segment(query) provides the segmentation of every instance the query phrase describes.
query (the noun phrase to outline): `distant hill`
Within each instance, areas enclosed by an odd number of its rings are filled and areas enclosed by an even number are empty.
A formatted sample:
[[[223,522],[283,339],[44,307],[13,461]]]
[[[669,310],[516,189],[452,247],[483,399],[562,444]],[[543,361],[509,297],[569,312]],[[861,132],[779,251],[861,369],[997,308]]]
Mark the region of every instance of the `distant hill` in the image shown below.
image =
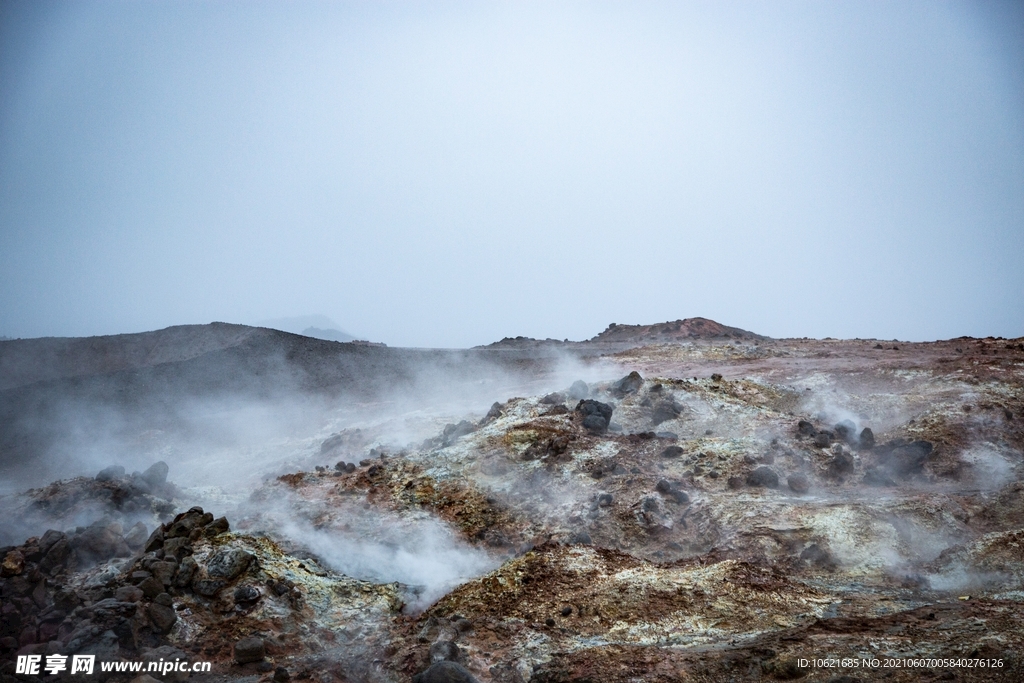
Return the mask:
[[[216,322],[208,325],[182,325],[144,333],[75,338],[54,337],[7,340],[0,342],[0,391],[41,381],[110,373],[187,360],[214,351],[237,346],[260,328]]]
[[[353,336],[336,329],[326,329],[315,327],[307,327],[300,333],[304,336],[330,341],[343,342],[349,342],[355,339]]]
[[[701,318],[686,319],[648,325],[621,325],[613,323],[604,331],[592,338],[581,342],[562,341],[551,339],[542,340],[526,337],[508,337],[488,345],[476,348],[533,350],[537,351],[559,347],[570,348],[582,353],[597,353],[596,347],[605,347],[610,344],[622,346],[679,342],[698,339],[738,339],[757,340],[769,338],[742,329],[723,325],[712,320]]]
[[[698,317],[648,325],[620,325],[613,323],[604,331],[591,339],[590,342],[675,342],[696,339],[731,338],[742,339],[766,339],[766,337],[738,328],[726,326],[712,320]]]

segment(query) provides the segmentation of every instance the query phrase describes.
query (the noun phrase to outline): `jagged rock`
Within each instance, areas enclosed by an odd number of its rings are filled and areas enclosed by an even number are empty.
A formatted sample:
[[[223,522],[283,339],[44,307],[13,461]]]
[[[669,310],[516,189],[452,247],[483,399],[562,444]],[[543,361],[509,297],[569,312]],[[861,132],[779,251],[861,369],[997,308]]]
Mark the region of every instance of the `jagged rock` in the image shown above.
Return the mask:
[[[158,581],[161,585],[166,586],[171,584],[177,569],[177,562],[159,561],[151,564],[149,570],[152,574],[154,579]]]
[[[496,419],[501,416],[503,407],[499,402],[494,402],[490,408],[484,419],[485,421],[489,420]]]
[[[204,532],[206,536],[211,537],[229,531],[230,527],[228,520],[224,517],[220,517],[211,522],[210,524],[205,527]],[[352,472],[356,469],[354,463],[349,463],[346,467],[346,472]]]
[[[860,450],[870,450],[874,448],[875,444],[875,438],[873,432],[870,428],[864,428],[860,433],[857,447]]]
[[[161,633],[166,633],[170,630],[177,619],[177,615],[173,607],[154,602],[148,605],[147,612],[150,621],[156,630]]]
[[[98,522],[86,528],[84,532],[74,538],[73,545],[81,558],[89,562],[101,561],[117,556],[127,556],[131,554],[121,535],[122,529],[119,523],[106,523]]]
[[[576,400],[581,400],[587,398],[590,394],[589,386],[583,380],[576,380],[570,387],[567,393],[569,399]]]
[[[158,461],[145,470],[141,475],[143,479],[153,487],[159,487],[166,483],[167,476],[169,471],[168,465],[163,461]]]
[[[810,421],[803,420],[798,421],[798,433],[802,435],[810,436],[812,437],[817,435],[817,430]]]
[[[265,657],[265,645],[263,639],[256,637],[247,637],[236,642],[234,646],[234,658],[236,662],[242,664],[262,661]]]
[[[468,435],[476,430],[477,426],[467,420],[463,420],[456,424],[448,424],[444,429],[441,436],[441,446],[446,447],[452,445],[456,440],[462,436]]]
[[[207,572],[210,577],[222,578],[229,582],[242,574],[248,568],[254,557],[251,553],[237,548],[221,549],[207,561]]]
[[[118,465],[112,465],[102,470],[96,475],[95,479],[100,482],[111,481],[124,477],[125,473],[125,467]]]
[[[643,386],[643,379],[638,372],[632,371],[626,376],[614,383],[610,390],[613,395],[620,398],[637,391]]]
[[[809,489],[809,479],[804,473],[796,473],[788,476],[787,481],[789,488],[793,491],[799,493],[806,493]]]
[[[608,404],[589,399],[584,399],[579,402],[575,409],[579,413],[584,417],[582,423],[584,428],[591,432],[600,434],[606,431],[613,412],[613,407]]]
[[[59,541],[66,538],[66,533],[51,529],[46,531],[40,540],[38,546],[41,554],[44,555]]]
[[[771,467],[765,466],[761,466],[752,471],[747,477],[746,484],[753,487],[761,487],[776,488],[780,485],[778,475]]]
[[[478,683],[477,679],[461,665],[456,662],[448,661],[440,661],[432,664],[429,668],[422,672],[413,676],[412,683]]]
[[[549,405],[554,405],[563,403],[566,399],[565,394],[554,392],[546,395],[540,399],[539,403]]]
[[[169,539],[163,543],[163,550],[166,557],[170,556],[180,560],[194,552],[188,537],[178,537]]]
[[[137,602],[143,599],[144,593],[136,586],[129,586],[131,585],[118,588],[115,593],[115,599],[122,602]]]
[[[147,597],[151,599],[164,591],[165,584],[151,575],[139,583],[137,586],[143,593]]]
[[[276,683],[284,683],[290,679],[290,675],[288,669],[284,667],[278,666],[275,670],[272,680]]]
[[[163,527],[159,526],[150,534],[143,547],[143,552],[152,552],[163,546],[165,538]]]
[[[198,568],[198,564],[192,556],[186,556],[179,562],[173,581],[174,587],[183,588],[189,584]]]

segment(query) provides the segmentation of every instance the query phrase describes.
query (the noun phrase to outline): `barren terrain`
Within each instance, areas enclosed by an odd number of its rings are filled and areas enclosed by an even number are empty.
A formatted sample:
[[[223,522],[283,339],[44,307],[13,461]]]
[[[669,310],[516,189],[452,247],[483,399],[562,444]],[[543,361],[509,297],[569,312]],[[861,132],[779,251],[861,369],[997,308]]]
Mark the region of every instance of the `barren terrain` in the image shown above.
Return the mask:
[[[32,430],[59,405],[102,406],[121,415],[117,434],[136,438],[160,416],[160,435],[174,430],[181,398],[242,395],[277,401],[278,378],[318,407],[315,420],[294,423],[272,451],[247,450],[231,462],[239,481],[177,481],[186,457],[167,445],[161,463],[132,472],[114,467],[6,495],[1,602],[4,681],[13,678],[16,655],[93,653],[101,660],[211,660],[213,673],[191,675],[192,680],[459,681],[534,683],[562,681],[933,680],[1024,681],[1024,342],[966,338],[930,343],[866,340],[773,339],[697,319],[650,326],[613,326],[587,343],[509,339],[476,350],[447,352],[387,349],[219,329],[214,340],[190,334],[191,350],[160,345],[114,358],[109,340],[97,344],[107,361],[85,358],[35,377],[22,366],[0,384],[6,477],[21,476],[37,457],[60,469],[52,452],[69,434]],[[389,392],[416,393],[427,375],[448,387],[443,408],[424,393],[409,406]],[[16,343],[21,364],[33,356],[27,340],[0,343],[0,365],[7,373],[4,345]],[[288,353],[265,351],[283,338]],[[197,446],[223,455],[232,446]],[[137,674],[104,674],[111,680],[129,680]],[[207,372],[228,363],[227,376]],[[489,402],[487,391],[510,392]]]

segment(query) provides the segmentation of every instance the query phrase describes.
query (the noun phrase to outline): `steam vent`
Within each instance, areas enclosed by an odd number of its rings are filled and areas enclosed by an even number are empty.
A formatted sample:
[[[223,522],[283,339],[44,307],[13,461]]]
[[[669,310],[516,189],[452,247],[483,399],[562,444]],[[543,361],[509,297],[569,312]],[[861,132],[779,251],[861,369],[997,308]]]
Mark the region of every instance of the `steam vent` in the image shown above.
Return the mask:
[[[217,323],[113,337],[0,341],[0,560],[0,680],[204,681],[488,683],[806,681],[1024,681],[1024,343],[1020,340],[963,338],[929,343],[864,340],[773,339],[700,318],[649,325],[615,325],[584,342],[512,338],[474,349],[439,351],[317,339],[267,329]],[[74,656],[94,656],[94,673],[71,672]]]

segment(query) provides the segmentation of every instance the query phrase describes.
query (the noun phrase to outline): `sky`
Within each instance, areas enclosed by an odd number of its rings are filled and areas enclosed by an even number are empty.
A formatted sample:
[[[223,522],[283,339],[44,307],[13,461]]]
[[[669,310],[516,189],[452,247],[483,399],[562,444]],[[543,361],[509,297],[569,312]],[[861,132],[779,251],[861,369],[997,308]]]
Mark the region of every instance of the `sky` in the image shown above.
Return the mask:
[[[511,336],[586,339],[613,323],[646,323],[701,316],[770,336],[929,340],[961,336],[1024,336],[1024,2],[327,2],[1,2],[0,7],[0,336],[83,336],[143,331],[179,324],[324,316],[357,337],[396,346],[467,347]]]

